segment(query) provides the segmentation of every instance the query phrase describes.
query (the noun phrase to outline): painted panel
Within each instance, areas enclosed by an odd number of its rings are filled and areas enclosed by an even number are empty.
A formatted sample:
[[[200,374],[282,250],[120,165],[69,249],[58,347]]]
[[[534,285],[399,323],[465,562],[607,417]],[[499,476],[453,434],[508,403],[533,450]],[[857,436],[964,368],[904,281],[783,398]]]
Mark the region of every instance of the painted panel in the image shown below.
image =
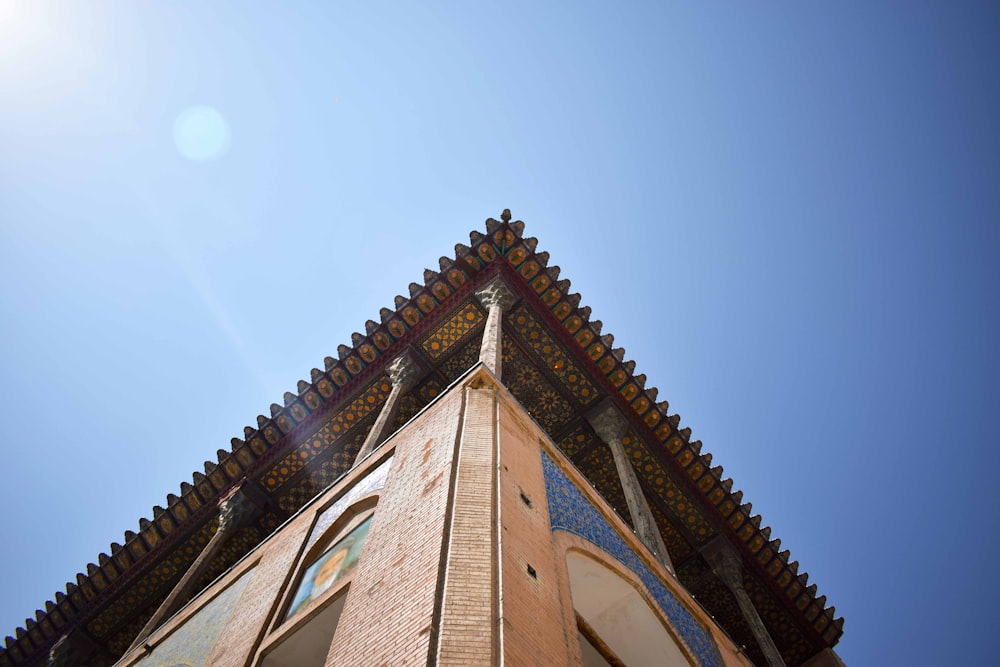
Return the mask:
[[[349,576],[354,571],[371,523],[371,516],[325,552],[312,564],[306,569],[286,618],[292,617],[328,590],[337,582]]]

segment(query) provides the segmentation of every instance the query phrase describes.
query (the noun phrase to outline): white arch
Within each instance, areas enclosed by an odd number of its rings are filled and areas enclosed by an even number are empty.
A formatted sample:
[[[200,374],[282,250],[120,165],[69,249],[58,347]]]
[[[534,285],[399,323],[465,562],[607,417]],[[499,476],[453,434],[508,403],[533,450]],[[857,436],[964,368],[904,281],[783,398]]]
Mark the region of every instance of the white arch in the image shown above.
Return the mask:
[[[619,659],[629,666],[651,665],[671,667],[676,666],[689,667],[693,664],[687,657],[674,637],[643,595],[628,581],[608,566],[582,553],[570,551],[566,558],[573,604],[576,611]]]

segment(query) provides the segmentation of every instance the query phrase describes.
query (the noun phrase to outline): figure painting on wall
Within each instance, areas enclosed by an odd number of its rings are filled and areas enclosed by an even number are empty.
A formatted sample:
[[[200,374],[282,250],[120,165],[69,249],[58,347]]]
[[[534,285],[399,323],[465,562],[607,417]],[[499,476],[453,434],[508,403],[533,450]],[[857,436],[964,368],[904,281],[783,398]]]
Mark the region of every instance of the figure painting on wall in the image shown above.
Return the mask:
[[[355,568],[371,522],[370,516],[346,536],[334,544],[306,569],[286,617],[290,618],[319,598],[336,583],[348,577]]]

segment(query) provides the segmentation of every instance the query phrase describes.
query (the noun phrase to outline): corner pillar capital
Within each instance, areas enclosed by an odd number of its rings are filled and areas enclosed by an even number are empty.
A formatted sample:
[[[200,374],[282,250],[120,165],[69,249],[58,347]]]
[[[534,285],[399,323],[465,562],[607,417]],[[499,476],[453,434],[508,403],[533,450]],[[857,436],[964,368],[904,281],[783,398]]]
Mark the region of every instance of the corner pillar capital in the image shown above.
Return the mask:
[[[626,422],[620,412],[608,403],[587,414],[587,419],[598,436],[607,443],[617,442],[621,443],[626,431]]]
[[[258,508],[245,496],[242,490],[238,490],[219,503],[219,523],[218,532],[232,531],[238,528],[257,513]]]
[[[480,289],[475,293],[477,298],[483,306],[489,310],[498,307],[501,311],[505,311],[511,307],[517,300],[517,296],[507,285],[504,280],[498,277]]]
[[[702,554],[716,575],[732,592],[736,589],[743,589],[742,572],[742,562],[731,545],[724,538],[718,538],[707,545],[702,550]]]
[[[502,320],[503,312],[510,308],[517,300],[517,296],[499,276],[475,293],[476,297],[488,311],[480,352],[480,360],[498,378],[502,378]]]
[[[411,389],[418,379],[420,374],[420,368],[413,359],[409,351],[405,351],[391,362],[388,367],[388,374],[394,387],[398,386],[403,393]]]
[[[407,349],[387,365],[386,371],[392,384],[392,388],[375,421],[355,458],[354,466],[362,461],[391,435],[391,429],[398,415],[401,397],[415,385],[421,374],[421,369]]]

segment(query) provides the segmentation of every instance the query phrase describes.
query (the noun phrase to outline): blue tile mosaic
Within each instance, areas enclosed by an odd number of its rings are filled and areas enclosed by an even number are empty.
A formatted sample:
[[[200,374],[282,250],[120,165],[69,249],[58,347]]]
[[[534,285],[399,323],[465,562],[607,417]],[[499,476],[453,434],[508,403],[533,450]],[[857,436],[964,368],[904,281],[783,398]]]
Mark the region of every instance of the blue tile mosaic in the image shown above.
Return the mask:
[[[585,539],[614,557],[637,576],[652,595],[656,603],[694,654],[700,665],[707,667],[722,667],[714,641],[701,625],[670,592],[664,584],[627,544],[623,538],[607,521],[546,453],[542,451],[542,458],[549,511],[552,530],[564,530]]]
[[[324,510],[313,529],[307,544],[307,549],[323,536],[324,532],[340,517],[347,508],[357,500],[383,487],[393,458],[391,457],[357,483],[330,507]]]
[[[251,569],[234,582],[186,621],[162,642],[156,646],[152,652],[136,663],[137,667],[171,667],[178,665],[197,667],[203,666],[223,629],[232,614],[237,601],[248,583],[253,573]]]

